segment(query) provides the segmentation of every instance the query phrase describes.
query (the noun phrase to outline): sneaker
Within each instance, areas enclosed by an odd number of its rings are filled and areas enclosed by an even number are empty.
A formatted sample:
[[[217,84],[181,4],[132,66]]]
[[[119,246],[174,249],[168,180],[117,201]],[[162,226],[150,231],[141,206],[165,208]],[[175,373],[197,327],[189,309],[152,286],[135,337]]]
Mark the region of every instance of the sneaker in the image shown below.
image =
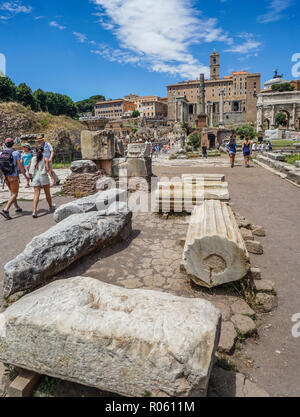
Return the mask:
[[[9,213],[8,211],[4,210],[3,209],[0,213],[6,220],[12,220],[12,218]]]
[[[23,213],[23,209],[19,207],[20,208],[16,209],[16,213],[19,214]]]
[[[49,212],[52,213],[54,213],[56,210],[56,206],[54,205],[53,204],[51,208],[49,208]]]

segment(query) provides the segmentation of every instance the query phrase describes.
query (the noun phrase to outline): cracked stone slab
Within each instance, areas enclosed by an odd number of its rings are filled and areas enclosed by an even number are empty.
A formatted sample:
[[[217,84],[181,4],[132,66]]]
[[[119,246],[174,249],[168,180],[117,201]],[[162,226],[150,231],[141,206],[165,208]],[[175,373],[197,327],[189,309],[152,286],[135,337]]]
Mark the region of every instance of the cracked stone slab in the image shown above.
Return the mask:
[[[230,322],[222,322],[221,335],[219,344],[218,351],[223,352],[229,354],[233,351],[236,339],[237,339],[237,334],[233,324]]]
[[[234,325],[243,335],[248,336],[249,336],[254,333],[257,329],[255,323],[250,317],[239,314],[234,314],[236,315],[232,316],[231,320]]]
[[[231,309],[233,314],[251,315],[255,315],[255,311],[252,309],[250,307],[245,301],[241,299],[242,300],[238,300],[231,305]]]
[[[220,334],[221,314],[210,302],[200,299],[189,299],[155,291],[141,290],[130,290],[107,284],[91,278],[75,277],[67,280],[56,281],[24,297],[6,310],[0,317],[0,361],[7,363],[45,375],[78,383],[121,395],[139,397],[148,392],[157,397],[163,393],[169,396],[205,396]]]

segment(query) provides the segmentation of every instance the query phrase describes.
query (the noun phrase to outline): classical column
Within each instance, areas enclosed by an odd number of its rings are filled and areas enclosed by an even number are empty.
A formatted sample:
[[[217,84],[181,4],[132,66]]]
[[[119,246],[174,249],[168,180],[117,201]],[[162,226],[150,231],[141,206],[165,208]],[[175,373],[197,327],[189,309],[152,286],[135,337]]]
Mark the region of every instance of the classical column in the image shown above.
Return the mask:
[[[222,90],[220,94],[220,105],[219,122],[219,126],[220,128],[224,128],[224,91]]]
[[[275,105],[272,105],[271,121],[271,127],[269,128],[274,129],[276,128],[275,123]]]
[[[213,126],[213,103],[210,102],[209,105],[210,122],[210,128],[213,128],[214,124]]]
[[[263,130],[263,108],[262,106],[258,106],[257,109],[257,131],[260,132]]]
[[[293,106],[291,121],[291,123],[290,128],[294,130],[295,130],[296,118],[296,103],[294,103]]]

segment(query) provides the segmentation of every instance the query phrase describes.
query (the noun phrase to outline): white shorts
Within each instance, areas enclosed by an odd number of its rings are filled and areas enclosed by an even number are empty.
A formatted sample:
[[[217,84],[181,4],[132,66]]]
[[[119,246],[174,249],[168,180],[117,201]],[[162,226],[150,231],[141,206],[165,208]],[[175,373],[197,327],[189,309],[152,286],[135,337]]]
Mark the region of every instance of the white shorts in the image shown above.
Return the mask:
[[[34,178],[33,177],[32,184],[30,184],[34,187],[43,187],[49,185],[50,185],[49,177],[48,174],[44,175],[37,174]]]

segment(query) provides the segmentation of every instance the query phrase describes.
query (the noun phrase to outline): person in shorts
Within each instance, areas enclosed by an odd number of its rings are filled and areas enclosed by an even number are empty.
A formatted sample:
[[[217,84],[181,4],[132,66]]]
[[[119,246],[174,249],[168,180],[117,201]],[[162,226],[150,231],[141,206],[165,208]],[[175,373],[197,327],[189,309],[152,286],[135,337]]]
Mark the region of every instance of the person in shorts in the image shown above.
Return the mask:
[[[22,173],[27,180],[28,178],[26,174],[25,170],[21,162],[21,157],[18,151],[13,150],[14,140],[11,138],[7,138],[5,141],[5,149],[0,152],[0,158],[1,170],[3,174],[5,183],[10,191],[10,197],[4,209],[0,213],[6,220],[11,220],[12,218],[10,215],[9,211],[12,205],[14,205],[16,209],[16,214],[20,214],[24,211],[19,207],[17,200],[18,195],[19,191],[19,175],[18,170]]]
[[[21,162],[24,167],[25,170],[28,177],[27,182],[27,186],[24,188],[30,188],[30,179],[28,171],[28,169],[31,159],[33,156],[32,151],[32,147],[28,144],[24,144],[23,148],[23,152],[21,156]]]
[[[250,157],[252,150],[251,146],[252,146],[251,142],[250,142],[248,137],[245,137],[245,138],[242,145],[242,149],[244,157],[245,167],[248,168],[250,167],[249,160],[250,162]]]
[[[236,154],[237,152],[236,138],[234,134],[230,139],[229,143],[226,146],[228,154],[229,153],[231,168],[234,168]]]
[[[52,171],[50,167],[49,159],[44,156],[44,149],[42,146],[38,146],[36,150],[36,155],[31,159],[29,167],[29,173],[32,179],[32,185],[34,188],[34,193],[33,212],[32,217],[36,219],[38,217],[37,213],[37,209],[39,201],[41,189],[44,190],[49,207],[49,212],[55,212],[55,207],[52,203],[52,199],[50,191],[50,184],[49,175],[54,183],[54,177]]]
[[[54,171],[52,165],[53,160],[55,154],[52,145],[44,140],[44,134],[42,134],[38,136],[37,137],[38,146],[44,147],[43,148],[45,158],[47,158],[49,162],[49,166],[51,170],[52,174],[53,178],[54,176],[54,181],[52,185],[53,187],[56,185],[58,186],[60,183],[60,181],[58,177]]]

